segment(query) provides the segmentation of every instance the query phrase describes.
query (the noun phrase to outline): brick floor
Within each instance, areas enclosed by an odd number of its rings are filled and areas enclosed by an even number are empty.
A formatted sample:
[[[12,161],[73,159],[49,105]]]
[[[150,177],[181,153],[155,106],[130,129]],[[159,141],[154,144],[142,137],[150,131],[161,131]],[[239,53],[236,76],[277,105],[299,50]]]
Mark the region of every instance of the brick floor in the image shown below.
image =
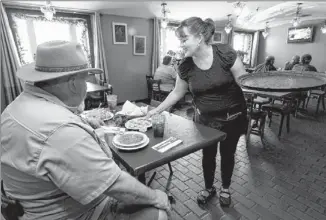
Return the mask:
[[[174,171],[173,176],[169,177],[169,167],[165,165],[156,169],[157,174],[151,185],[152,188],[163,190],[167,189],[176,198],[176,203],[173,207],[172,219],[181,219],[190,220],[194,219],[209,220],[290,220],[326,220],[326,112],[321,111],[316,119],[311,116],[315,112],[316,101],[312,100],[308,108],[309,116],[291,117],[290,133],[286,133],[285,124],[281,138],[277,138],[279,122],[279,117],[273,117],[272,126],[265,129],[265,136],[263,144],[259,136],[251,135],[249,143],[247,147],[242,137],[239,141],[236,154],[236,162],[231,186],[232,204],[228,209],[220,207],[217,194],[206,206],[198,206],[196,202],[197,193],[204,187],[201,164],[201,150],[171,163]],[[218,153],[217,158],[217,168],[215,178],[215,185],[218,189],[221,185],[220,170],[220,157]],[[186,111],[182,109],[173,113],[187,117]],[[148,177],[154,171],[147,173]]]
[[[242,219],[277,220],[281,219],[288,220],[300,219],[305,220],[326,220],[326,112],[321,112],[317,118],[299,116],[291,118],[290,133],[286,133],[285,125],[281,138],[277,138],[279,122],[279,117],[274,117],[270,128],[266,127],[264,143],[256,135],[251,135],[250,142],[246,147],[243,138],[239,140],[236,156],[236,163],[231,187],[232,197],[232,204],[230,208],[220,208],[217,195],[209,204],[203,207],[197,205],[196,200],[197,192],[204,186],[201,165],[201,152],[199,151],[173,162],[174,175],[170,180],[169,190],[177,201],[173,208],[173,219],[194,219],[213,220]],[[152,188],[165,188],[168,181],[168,165],[156,169],[162,175],[157,175],[152,184]],[[220,158],[218,153],[217,158],[216,186],[220,188]],[[312,114],[315,109],[316,101],[311,101],[308,109]],[[185,117],[179,110],[175,112]]]

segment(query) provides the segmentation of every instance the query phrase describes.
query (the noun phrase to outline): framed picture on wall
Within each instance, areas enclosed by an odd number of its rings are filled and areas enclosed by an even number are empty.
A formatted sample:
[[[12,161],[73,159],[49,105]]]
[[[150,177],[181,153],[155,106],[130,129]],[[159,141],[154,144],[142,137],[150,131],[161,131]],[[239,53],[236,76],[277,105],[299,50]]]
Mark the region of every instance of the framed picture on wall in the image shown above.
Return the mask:
[[[214,35],[213,36],[213,43],[222,43],[222,31],[215,31]]]
[[[122,23],[112,22],[112,27],[113,39],[113,43],[116,44],[128,44],[127,28],[127,24],[126,23]]]
[[[136,55],[146,55],[146,36],[144,36],[134,35],[133,40],[133,54]]]

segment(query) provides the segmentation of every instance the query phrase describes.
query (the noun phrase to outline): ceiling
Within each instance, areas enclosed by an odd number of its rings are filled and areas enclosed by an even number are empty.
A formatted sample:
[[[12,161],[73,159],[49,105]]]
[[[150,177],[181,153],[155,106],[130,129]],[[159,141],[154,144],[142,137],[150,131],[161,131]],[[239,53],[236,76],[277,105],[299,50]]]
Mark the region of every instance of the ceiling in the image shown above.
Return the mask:
[[[269,22],[268,26],[273,27],[289,23],[294,18],[298,2],[292,1],[244,1],[245,7],[237,20],[235,15],[232,16],[233,25],[246,29],[250,29],[255,30],[265,28],[265,22]],[[138,0],[130,1],[72,1],[63,0],[59,1],[51,1],[53,6],[58,8],[93,11],[99,11],[106,14],[112,14],[133,17],[149,18],[158,17],[162,17],[161,6],[162,1],[142,1]],[[226,22],[228,14],[235,14],[234,4],[239,1],[165,1],[170,12],[168,15],[169,19],[175,20],[179,21],[192,16],[197,16],[203,18],[211,18],[217,22],[223,24]],[[321,22],[326,19],[326,1],[301,1],[302,14],[301,21],[306,22],[317,21]],[[44,5],[46,1],[29,1],[3,0],[9,4],[15,4]]]

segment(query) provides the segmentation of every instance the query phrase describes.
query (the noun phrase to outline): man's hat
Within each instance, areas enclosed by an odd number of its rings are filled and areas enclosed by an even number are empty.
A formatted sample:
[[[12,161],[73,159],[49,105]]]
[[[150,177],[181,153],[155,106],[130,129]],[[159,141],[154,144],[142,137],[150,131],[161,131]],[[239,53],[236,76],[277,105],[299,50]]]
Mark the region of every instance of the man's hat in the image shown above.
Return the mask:
[[[36,62],[22,66],[21,68],[17,70],[17,77],[27,82],[36,82],[45,81],[58,78],[65,76],[81,73],[88,72],[91,74],[98,74],[104,72],[100,69],[96,68],[89,68],[87,60],[85,55],[80,44],[76,42],[60,41],[50,41],[38,45],[36,53]]]

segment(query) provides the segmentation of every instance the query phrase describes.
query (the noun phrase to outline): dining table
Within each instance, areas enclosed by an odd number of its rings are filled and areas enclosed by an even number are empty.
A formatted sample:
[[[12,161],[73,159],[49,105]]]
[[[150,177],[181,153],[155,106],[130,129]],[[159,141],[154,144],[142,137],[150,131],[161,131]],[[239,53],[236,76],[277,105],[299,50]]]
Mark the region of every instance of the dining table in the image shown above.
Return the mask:
[[[242,88],[243,93],[247,93],[254,94],[261,97],[267,98],[271,98],[278,99],[283,98],[289,96],[293,94],[293,92],[289,91],[282,92],[274,91],[265,91],[250,89]]]
[[[243,75],[239,77],[239,81],[244,92],[250,92],[260,96],[272,98],[283,98],[290,95],[302,93],[325,86],[326,86],[326,74],[322,72],[300,71],[302,72],[294,71],[272,71],[266,72],[251,73]],[[295,110],[303,116],[307,116],[307,110],[299,107]]]
[[[197,151],[214,144],[218,145],[218,142],[222,141],[226,138],[226,134],[223,132],[197,123],[177,115],[165,111],[162,113],[165,117],[164,133],[163,137],[155,137],[152,128],[149,128],[145,133],[149,140],[148,145],[143,149],[132,151],[124,151],[116,148],[112,143],[114,136],[113,134],[105,134],[105,140],[108,144],[116,161],[122,164],[130,174],[138,178],[142,182],[146,185],[145,173],[156,168],[166,164],[169,164],[171,175],[173,172],[169,162],[171,162]],[[162,153],[152,148],[152,147],[161,142],[170,138],[170,137],[174,137],[182,141],[182,143]],[[156,173],[154,172],[147,185],[149,185],[153,179]],[[141,103],[136,105],[146,105]]]

